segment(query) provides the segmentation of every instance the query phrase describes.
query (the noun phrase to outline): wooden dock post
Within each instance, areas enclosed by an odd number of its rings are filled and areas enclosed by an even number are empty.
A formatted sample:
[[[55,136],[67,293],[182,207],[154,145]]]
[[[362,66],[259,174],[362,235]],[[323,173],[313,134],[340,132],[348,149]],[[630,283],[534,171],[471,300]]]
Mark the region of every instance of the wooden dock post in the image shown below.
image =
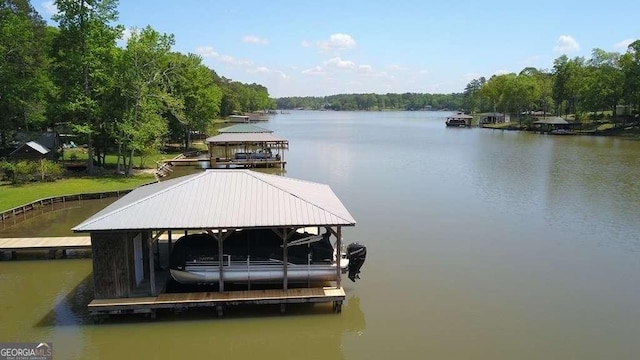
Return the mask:
[[[153,252],[153,239],[150,235],[150,233],[147,233],[149,253],[149,271],[150,291],[150,295],[155,296],[157,295],[155,279],[154,253]],[[155,312],[153,316],[155,319]]]
[[[336,287],[339,288],[341,287],[341,255],[342,257],[341,250],[341,226],[337,226],[337,232],[336,237],[337,235],[336,248],[336,260],[337,276]]]
[[[283,290],[287,291],[288,287],[288,255],[287,238],[288,238],[287,234],[287,230],[288,229],[284,228],[282,233],[283,243]]]

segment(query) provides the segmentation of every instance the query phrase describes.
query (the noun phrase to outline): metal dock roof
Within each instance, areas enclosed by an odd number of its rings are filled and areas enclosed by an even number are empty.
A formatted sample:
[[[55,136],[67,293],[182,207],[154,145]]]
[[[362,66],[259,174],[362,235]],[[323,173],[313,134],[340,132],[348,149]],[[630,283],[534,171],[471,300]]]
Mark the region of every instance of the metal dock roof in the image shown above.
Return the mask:
[[[206,139],[206,143],[242,143],[253,142],[257,143],[264,142],[286,142],[287,140],[278,137],[270,133],[223,133],[216,136],[210,137]]]
[[[229,126],[218,130],[219,133],[271,133],[274,131],[267,129],[251,124],[237,124],[235,125]]]
[[[140,187],[73,228],[75,232],[121,230],[168,229],[218,229],[260,227],[273,227],[355,225],[354,219],[328,185],[246,170],[206,170],[205,172]]]

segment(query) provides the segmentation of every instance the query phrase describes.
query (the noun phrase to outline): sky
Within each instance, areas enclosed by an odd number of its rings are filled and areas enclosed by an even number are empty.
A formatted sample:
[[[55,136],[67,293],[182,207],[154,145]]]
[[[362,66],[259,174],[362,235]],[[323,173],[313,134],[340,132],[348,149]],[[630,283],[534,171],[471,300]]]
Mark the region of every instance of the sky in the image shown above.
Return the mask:
[[[176,42],[173,51],[200,54],[204,64],[221,76],[245,83],[257,83],[267,87],[271,97],[306,96],[321,96],[356,93],[451,93],[462,92],[471,79],[518,71],[530,66],[540,69],[552,69],[554,60],[562,55],[589,57],[594,47],[610,52],[624,53],[631,42],[640,39],[640,27],[636,18],[640,11],[640,2],[626,0],[592,1],[541,0],[533,2],[511,1],[340,0],[307,1],[301,0],[279,0],[265,1],[243,0],[216,1],[198,0],[120,0],[118,24],[126,26],[125,37],[133,29],[149,26],[162,33],[173,34]],[[50,18],[57,10],[53,1],[32,0],[33,5],[44,18],[54,25]]]

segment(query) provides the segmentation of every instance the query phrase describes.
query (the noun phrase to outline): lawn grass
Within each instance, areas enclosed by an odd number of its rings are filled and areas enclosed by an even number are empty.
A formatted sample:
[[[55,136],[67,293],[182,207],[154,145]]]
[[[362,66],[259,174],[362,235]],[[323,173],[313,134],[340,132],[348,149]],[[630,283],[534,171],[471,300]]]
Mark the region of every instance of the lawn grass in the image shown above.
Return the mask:
[[[0,181],[0,212],[41,199],[55,196],[132,189],[140,185],[155,181],[154,174],[140,174],[129,177],[114,175],[103,174],[96,176],[69,177],[54,182],[34,183],[25,184],[20,186]],[[177,143],[175,146],[167,147],[167,151],[150,155],[144,157],[143,168],[150,169],[156,169],[156,161],[174,158],[182,153]],[[64,160],[86,161],[88,157],[86,148],[64,149]],[[106,169],[115,169],[117,165],[117,156],[113,154],[106,154],[105,161],[105,173],[111,171]],[[207,151],[206,145],[201,141],[194,141],[191,146],[192,150]],[[134,168],[139,168],[141,163],[141,157],[137,154],[133,159]]]
[[[83,193],[88,193],[132,189],[140,185],[155,181],[154,174],[142,174],[130,177],[118,176],[109,176],[69,178],[53,182],[37,183],[32,183],[19,186],[7,184],[0,184],[0,211],[7,210],[39,199],[56,196]]]
[[[171,159],[181,154],[181,152],[177,151],[175,152],[166,152],[153,154],[142,157],[136,154],[133,158],[133,166],[136,168],[141,168],[141,163],[143,168],[155,168],[157,161],[165,159]],[[85,161],[89,158],[86,149],[82,148],[76,148],[72,149],[64,149],[63,158],[66,161],[72,160],[77,161]],[[117,166],[117,154],[107,154],[105,158],[106,167],[113,168]],[[143,158],[145,160],[141,162]]]

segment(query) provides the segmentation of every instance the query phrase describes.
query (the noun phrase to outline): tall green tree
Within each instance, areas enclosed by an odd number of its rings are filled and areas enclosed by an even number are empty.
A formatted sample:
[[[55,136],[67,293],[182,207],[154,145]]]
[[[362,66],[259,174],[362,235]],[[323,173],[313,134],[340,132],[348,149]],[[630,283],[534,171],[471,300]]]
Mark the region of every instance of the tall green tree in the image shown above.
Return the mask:
[[[43,20],[26,0],[0,0],[0,148],[6,148],[9,141],[17,130],[27,131],[40,129],[46,122],[45,114],[47,98],[53,90],[48,74],[48,64],[49,32]]]
[[[184,106],[182,116],[178,117],[170,116],[178,126],[172,126],[179,130],[183,135],[185,149],[189,149],[192,131],[205,132],[208,126],[219,113],[223,92],[214,81],[214,77],[209,69],[202,64],[202,60],[198,55],[192,54],[185,55],[177,53],[173,53],[169,55],[173,60],[169,63],[174,64],[175,68],[170,79],[170,90],[172,95],[180,99]]]
[[[584,94],[583,96],[586,110],[595,112],[602,110],[612,110],[614,113],[623,93],[623,74],[620,68],[620,55],[615,52],[609,52],[599,49],[594,49],[591,57],[586,63]]]
[[[474,79],[469,82],[465,88],[464,93],[464,105],[467,110],[471,113],[475,112],[481,108],[481,102],[480,89],[486,84],[486,80],[483,76],[478,79]]]
[[[115,43],[121,32],[121,28],[112,24],[118,19],[117,0],[55,0],[59,12],[52,17],[58,24],[60,32],[54,42],[53,48],[55,60],[54,79],[60,90],[56,115],[61,120],[70,121],[77,132],[85,135],[88,148],[88,170],[91,174],[94,168],[93,155],[94,139],[101,134],[104,128],[104,98],[112,91],[109,87],[110,79],[115,75],[109,72],[112,67]]]
[[[636,111],[640,111],[640,40],[636,40],[628,46],[627,52],[621,56],[620,61],[621,69],[624,75],[623,92],[623,96],[626,104],[632,106]]]
[[[145,155],[158,150],[164,144],[164,139],[168,131],[168,124],[163,115],[168,113],[179,119],[184,118],[184,105],[181,99],[175,97],[168,91],[177,65],[170,56],[171,48],[175,41],[173,35],[161,34],[149,26],[141,30],[134,30],[128,41],[120,62],[119,81],[125,106],[121,123],[121,143],[128,152],[129,159],[127,173],[132,174],[132,160],[135,153]]]

